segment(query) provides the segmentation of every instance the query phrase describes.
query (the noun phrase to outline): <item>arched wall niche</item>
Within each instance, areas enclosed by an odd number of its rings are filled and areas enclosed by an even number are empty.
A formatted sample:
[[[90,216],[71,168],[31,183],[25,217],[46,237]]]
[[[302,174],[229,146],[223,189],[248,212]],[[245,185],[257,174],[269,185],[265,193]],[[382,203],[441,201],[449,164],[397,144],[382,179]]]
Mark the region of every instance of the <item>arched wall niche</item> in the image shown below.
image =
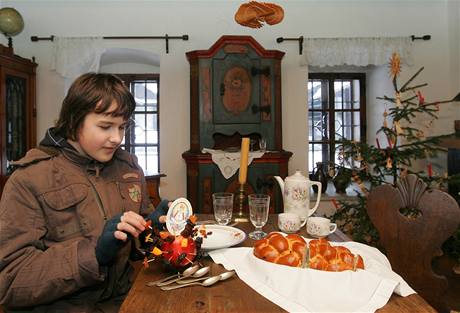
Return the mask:
[[[160,69],[160,56],[154,52],[139,49],[127,48],[108,48],[101,57],[99,71],[117,74],[130,74],[159,73]]]

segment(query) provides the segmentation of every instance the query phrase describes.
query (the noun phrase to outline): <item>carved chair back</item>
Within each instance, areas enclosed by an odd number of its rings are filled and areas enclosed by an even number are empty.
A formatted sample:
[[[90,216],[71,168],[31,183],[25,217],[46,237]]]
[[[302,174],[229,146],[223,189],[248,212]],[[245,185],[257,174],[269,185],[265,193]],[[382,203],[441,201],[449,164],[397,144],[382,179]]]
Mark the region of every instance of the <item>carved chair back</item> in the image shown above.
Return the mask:
[[[439,311],[447,311],[442,298],[448,286],[447,279],[443,276],[438,275],[433,272],[432,263],[434,257],[442,255],[441,245],[455,232],[460,223],[460,209],[455,199],[445,192],[434,189],[427,189],[427,185],[415,175],[409,174],[398,182],[396,187],[389,185],[384,185],[374,188],[368,196],[367,209],[369,217],[379,232],[381,242],[394,271],[400,275],[428,302]],[[413,212],[408,216],[401,214],[403,210]]]

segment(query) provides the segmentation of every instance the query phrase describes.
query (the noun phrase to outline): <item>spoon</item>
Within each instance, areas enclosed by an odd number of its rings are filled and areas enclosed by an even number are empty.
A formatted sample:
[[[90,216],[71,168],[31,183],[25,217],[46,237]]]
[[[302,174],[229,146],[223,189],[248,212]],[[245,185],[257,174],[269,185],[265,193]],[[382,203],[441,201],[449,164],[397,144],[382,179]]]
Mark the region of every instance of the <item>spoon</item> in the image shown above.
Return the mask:
[[[177,285],[173,286],[169,286],[161,287],[162,290],[171,290],[188,286],[195,285],[206,286],[204,287],[210,286],[220,281],[220,275],[216,275],[218,276],[212,276],[206,279],[202,282],[195,282],[188,284]]]
[[[181,285],[195,282],[207,279],[209,277],[201,277],[201,278],[185,280],[186,279],[178,281],[176,283]],[[233,271],[227,271],[229,272],[224,272],[217,276],[220,276],[220,280],[222,281],[227,279],[234,275],[236,273]]]
[[[183,284],[172,286],[161,287],[162,290],[171,290],[175,289],[194,285],[205,286],[205,287],[210,286],[218,282],[219,281],[225,280],[233,276],[236,273],[233,271],[228,271],[230,272],[225,272],[219,275],[206,278],[203,282],[192,282],[187,284]]]
[[[206,266],[206,267],[201,268],[190,274],[191,273],[186,273],[188,274],[187,276],[183,275],[180,277],[170,280],[163,282],[157,283],[156,286],[163,286],[168,285],[181,280],[188,277],[195,278],[201,277],[208,273],[210,269],[210,266]]]
[[[178,273],[156,281],[147,282],[146,285],[149,286],[154,286],[160,283],[162,283],[171,279],[183,277],[183,278],[191,276],[193,274],[200,269],[199,263],[194,265],[184,270],[182,274]]]

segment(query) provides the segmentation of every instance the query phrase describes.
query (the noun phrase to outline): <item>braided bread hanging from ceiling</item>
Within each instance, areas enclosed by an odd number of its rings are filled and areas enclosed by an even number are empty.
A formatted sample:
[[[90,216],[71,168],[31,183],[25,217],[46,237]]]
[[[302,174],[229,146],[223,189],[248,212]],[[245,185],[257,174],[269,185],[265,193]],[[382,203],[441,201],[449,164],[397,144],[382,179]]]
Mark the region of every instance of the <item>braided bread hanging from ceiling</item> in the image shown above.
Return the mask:
[[[281,6],[271,3],[252,1],[242,4],[237,11],[234,18],[237,23],[243,26],[254,28],[258,28],[262,27],[264,23],[271,25],[274,25],[279,23],[283,20],[284,16],[284,11]]]

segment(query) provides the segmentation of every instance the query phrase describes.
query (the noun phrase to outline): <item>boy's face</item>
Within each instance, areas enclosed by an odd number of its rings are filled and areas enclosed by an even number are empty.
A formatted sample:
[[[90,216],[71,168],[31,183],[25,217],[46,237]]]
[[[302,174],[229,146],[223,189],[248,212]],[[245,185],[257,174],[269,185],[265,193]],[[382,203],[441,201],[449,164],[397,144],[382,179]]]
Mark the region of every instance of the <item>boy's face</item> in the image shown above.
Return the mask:
[[[106,113],[91,113],[87,114],[77,134],[77,149],[96,160],[100,162],[107,162],[111,160],[116,150],[123,140],[127,123],[128,122],[121,117],[114,117]],[[112,103],[108,111],[109,112],[115,111],[116,103]]]

